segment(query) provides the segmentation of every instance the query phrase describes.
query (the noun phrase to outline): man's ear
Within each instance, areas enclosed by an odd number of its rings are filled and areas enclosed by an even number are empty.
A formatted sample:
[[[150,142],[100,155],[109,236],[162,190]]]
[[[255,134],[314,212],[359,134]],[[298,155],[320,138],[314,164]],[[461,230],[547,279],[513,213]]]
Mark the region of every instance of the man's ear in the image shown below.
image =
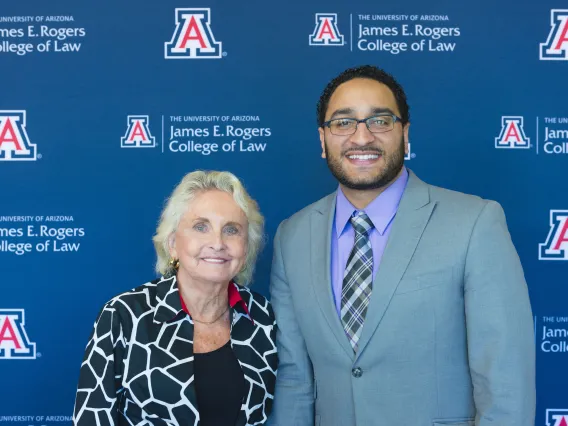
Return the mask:
[[[409,132],[410,122],[408,122],[404,125],[403,130],[403,135],[405,150],[405,154],[408,155],[409,153]]]
[[[321,154],[321,158],[326,158],[325,149],[325,133],[323,127],[320,127],[318,130],[319,134],[322,152]]]

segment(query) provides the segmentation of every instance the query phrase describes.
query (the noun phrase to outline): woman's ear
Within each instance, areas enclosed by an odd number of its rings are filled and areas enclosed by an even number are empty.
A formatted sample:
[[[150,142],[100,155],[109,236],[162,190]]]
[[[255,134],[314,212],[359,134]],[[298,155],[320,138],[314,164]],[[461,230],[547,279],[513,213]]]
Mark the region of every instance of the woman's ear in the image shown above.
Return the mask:
[[[173,232],[168,238],[168,250],[171,258],[176,259],[178,258],[177,253],[177,251],[175,245],[175,235]]]

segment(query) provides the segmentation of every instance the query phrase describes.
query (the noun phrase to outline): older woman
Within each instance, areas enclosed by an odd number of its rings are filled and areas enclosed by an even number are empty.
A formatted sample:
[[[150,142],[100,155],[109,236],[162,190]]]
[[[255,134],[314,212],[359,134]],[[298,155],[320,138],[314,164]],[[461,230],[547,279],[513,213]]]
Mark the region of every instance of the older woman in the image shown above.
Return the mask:
[[[227,172],[208,172],[196,171],[185,176],[166,204],[154,240],[158,260],[156,268],[162,277],[116,296],[104,305],[95,323],[81,368],[74,412],[74,424],[81,426],[94,425],[185,425],[214,426],[263,425],[271,409],[277,366],[277,354],[275,344],[276,325],[271,305],[265,298],[243,286],[249,283],[262,240],[264,221],[256,205],[235,176]]]

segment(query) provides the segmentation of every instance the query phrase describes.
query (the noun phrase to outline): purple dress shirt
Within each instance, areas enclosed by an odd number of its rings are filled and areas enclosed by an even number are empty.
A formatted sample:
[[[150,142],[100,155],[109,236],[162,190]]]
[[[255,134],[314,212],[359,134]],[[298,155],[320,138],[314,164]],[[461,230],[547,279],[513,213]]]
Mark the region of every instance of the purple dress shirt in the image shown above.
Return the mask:
[[[339,187],[336,199],[336,206],[331,245],[331,268],[332,288],[337,312],[340,317],[343,279],[348,258],[353,247],[354,241],[354,230],[349,220],[352,215],[358,211],[349,201]],[[389,187],[376,198],[363,210],[373,222],[374,227],[370,233],[370,240],[373,252],[373,278],[376,276],[392,224],[408,180],[408,170],[404,167],[403,172]]]

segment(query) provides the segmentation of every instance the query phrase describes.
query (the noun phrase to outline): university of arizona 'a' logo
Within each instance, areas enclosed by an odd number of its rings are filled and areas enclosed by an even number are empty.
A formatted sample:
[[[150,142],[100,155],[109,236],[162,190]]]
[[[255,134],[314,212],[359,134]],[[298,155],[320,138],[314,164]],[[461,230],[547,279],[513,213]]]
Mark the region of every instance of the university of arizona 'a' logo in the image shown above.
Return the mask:
[[[149,127],[149,116],[139,115],[132,115],[127,118],[128,127],[125,136],[121,137],[121,148],[142,148],[147,147],[151,148],[156,146],[155,142],[155,138],[151,135]]]
[[[175,10],[176,20],[176,27],[171,41],[165,43],[165,58],[170,59],[189,59],[212,58],[222,58],[222,43],[216,41],[210,27],[210,8],[178,8]]]
[[[540,60],[568,60],[568,9],[553,9],[551,12],[551,27],[546,43],[539,43],[540,51]]]
[[[502,127],[499,136],[495,138],[495,148],[530,148],[530,141],[528,137],[526,137],[523,126],[523,117],[517,116],[502,116]]]
[[[550,230],[545,243],[539,244],[539,260],[568,260],[568,210],[550,210]]]
[[[309,45],[316,46],[340,46],[344,45],[344,36],[339,31],[337,25],[337,13],[315,13],[315,19],[316,23],[314,32],[309,37]]]
[[[546,426],[568,426],[568,409],[546,409]]]
[[[25,328],[24,309],[0,309],[0,359],[36,359],[36,344],[31,342],[28,337]]]
[[[4,110],[0,110],[0,161],[31,161],[36,160],[36,145],[30,142],[26,129],[26,111],[22,110],[14,110],[10,111]]]

